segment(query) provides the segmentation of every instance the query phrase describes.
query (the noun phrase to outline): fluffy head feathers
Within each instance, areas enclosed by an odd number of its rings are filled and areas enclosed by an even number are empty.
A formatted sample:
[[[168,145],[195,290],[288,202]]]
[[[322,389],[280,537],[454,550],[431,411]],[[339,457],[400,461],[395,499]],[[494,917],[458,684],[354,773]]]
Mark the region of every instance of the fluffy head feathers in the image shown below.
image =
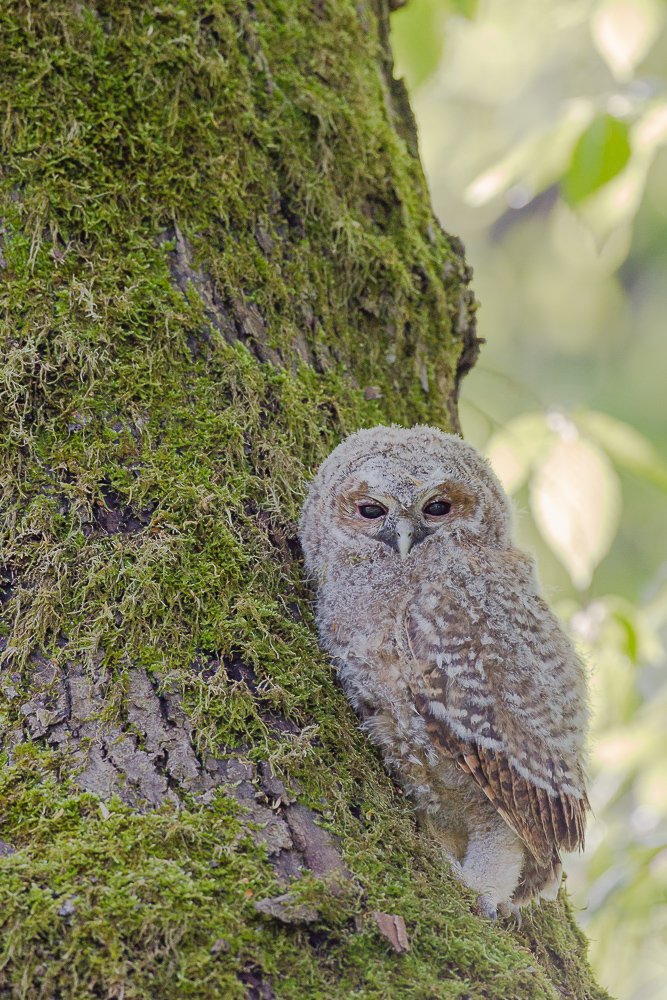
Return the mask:
[[[368,553],[384,543],[394,547],[397,520],[412,520],[414,544],[437,530],[468,534],[490,545],[502,547],[508,544],[511,521],[510,506],[501,486],[488,464],[476,450],[457,437],[427,426],[409,428],[379,426],[355,432],[339,444],[322,464],[311,486],[301,517],[300,536],[308,570],[314,576],[320,571],[327,556],[328,541],[335,545],[359,545]],[[358,507],[377,501],[385,507],[387,516],[384,524],[374,523],[359,516]],[[439,523],[421,512],[430,502],[441,498],[451,503],[451,512]],[[324,538],[318,528],[322,523],[328,523],[330,534]],[[308,529],[315,523],[319,525],[316,533]]]

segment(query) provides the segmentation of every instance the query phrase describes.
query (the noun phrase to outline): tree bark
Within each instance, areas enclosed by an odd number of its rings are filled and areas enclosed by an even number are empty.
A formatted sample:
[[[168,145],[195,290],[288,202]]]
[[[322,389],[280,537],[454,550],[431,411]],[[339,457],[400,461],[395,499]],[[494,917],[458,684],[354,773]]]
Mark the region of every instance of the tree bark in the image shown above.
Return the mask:
[[[451,877],[359,729],[316,638],[294,527],[309,475],[343,434],[378,422],[426,422],[457,430],[457,382],[477,357],[473,301],[461,243],[441,231],[431,211],[405,87],[392,77],[387,0],[200,0],[7,1],[0,14],[3,173],[1,278],[4,319],[2,374],[2,773],[0,777],[0,996],[16,998],[435,998],[599,997],[566,898],[527,913],[522,930],[477,919],[471,895]]]

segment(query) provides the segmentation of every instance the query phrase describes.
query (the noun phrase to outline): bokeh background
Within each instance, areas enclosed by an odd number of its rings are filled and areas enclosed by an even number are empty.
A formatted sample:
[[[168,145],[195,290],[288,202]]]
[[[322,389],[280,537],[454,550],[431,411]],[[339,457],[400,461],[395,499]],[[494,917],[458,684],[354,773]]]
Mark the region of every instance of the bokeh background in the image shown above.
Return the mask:
[[[667,276],[667,1],[657,0],[412,0],[391,17],[397,76],[405,76],[419,128],[421,152],[436,212],[446,230],[462,237],[475,272],[480,335],[486,338],[479,364],[463,385],[461,415],[465,436],[486,451],[517,504],[519,541],[537,556],[541,581],[558,611],[567,620],[589,664],[592,678],[594,743],[590,762],[592,818],[585,854],[567,859],[568,882],[600,982],[620,1000],[667,1000]]]

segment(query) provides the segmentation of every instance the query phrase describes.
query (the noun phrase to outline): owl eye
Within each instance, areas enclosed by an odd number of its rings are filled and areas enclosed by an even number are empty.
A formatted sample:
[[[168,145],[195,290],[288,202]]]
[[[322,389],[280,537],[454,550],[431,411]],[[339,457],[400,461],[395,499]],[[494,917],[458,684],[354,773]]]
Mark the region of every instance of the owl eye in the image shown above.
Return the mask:
[[[436,500],[427,504],[423,509],[423,513],[433,517],[441,517],[449,513],[452,506],[451,502],[444,500]]]
[[[366,519],[376,519],[385,515],[387,512],[385,508],[379,504],[360,504],[357,508],[360,515]]]

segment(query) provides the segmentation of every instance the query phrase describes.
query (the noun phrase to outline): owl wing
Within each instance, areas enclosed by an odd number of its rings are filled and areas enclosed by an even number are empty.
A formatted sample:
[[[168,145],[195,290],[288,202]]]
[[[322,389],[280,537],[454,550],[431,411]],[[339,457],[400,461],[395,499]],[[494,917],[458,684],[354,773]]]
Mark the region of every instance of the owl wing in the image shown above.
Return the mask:
[[[460,594],[440,589],[437,595],[426,593],[406,610],[405,627],[410,651],[417,669],[417,683],[413,688],[414,704],[424,720],[432,743],[439,752],[451,758],[474,779],[503,818],[518,835],[539,864],[548,865],[559,848],[568,851],[583,846],[587,798],[574,735],[581,727],[580,707],[568,703],[568,692],[563,684],[563,698],[559,698],[558,683],[563,664],[559,657],[576,657],[548,607],[535,595],[535,616],[528,610],[518,614],[514,608],[511,618],[516,637],[511,643],[498,615],[463,610]],[[549,677],[550,691],[540,687],[539,677]]]

